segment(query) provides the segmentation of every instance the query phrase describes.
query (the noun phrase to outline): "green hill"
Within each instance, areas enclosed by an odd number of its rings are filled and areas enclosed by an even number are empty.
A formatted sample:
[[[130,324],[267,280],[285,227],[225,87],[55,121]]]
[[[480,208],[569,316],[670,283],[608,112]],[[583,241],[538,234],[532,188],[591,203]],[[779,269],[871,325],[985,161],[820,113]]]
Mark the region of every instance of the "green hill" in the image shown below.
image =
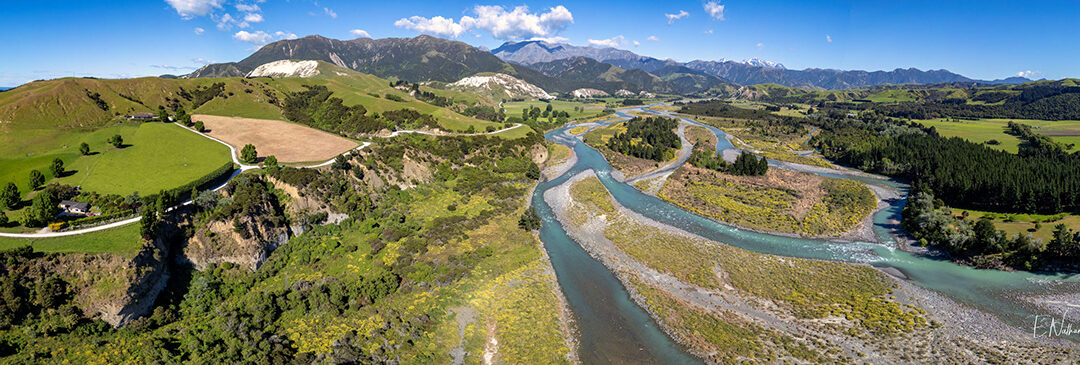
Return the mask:
[[[34,82],[0,93],[0,142],[25,146],[34,143],[22,143],[27,137],[44,136],[67,130],[94,130],[116,123],[126,114],[154,112],[161,106],[179,105],[190,114],[203,114],[278,119],[282,118],[279,103],[287,93],[302,90],[304,85],[325,85],[348,105],[363,104],[368,111],[379,113],[390,110],[409,108],[435,116],[444,127],[455,130],[474,125],[481,130],[492,123],[463,115],[447,108],[427,103],[391,86],[389,80],[342,68],[320,61],[320,75],[308,78],[205,78],[183,79],[146,78],[109,80],[85,78],[67,78]],[[420,90],[451,99],[457,104],[471,105],[479,101],[476,95],[462,92],[424,87]],[[209,90],[215,83],[224,85],[219,94],[200,98],[199,90]],[[17,134],[19,142],[10,138]]]

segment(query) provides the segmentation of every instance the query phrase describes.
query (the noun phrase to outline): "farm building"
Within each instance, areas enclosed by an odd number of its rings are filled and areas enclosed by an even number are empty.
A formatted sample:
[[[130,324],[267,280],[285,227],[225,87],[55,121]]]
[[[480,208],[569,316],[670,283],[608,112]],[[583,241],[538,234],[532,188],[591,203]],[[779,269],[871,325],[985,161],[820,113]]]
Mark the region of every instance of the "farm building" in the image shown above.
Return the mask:
[[[138,113],[136,114],[124,115],[125,118],[135,120],[146,120],[153,119],[157,118],[157,115],[150,113]]]
[[[82,202],[71,201],[67,200],[63,200],[59,205],[64,211],[68,213],[79,214],[88,214],[90,210],[90,204]]]

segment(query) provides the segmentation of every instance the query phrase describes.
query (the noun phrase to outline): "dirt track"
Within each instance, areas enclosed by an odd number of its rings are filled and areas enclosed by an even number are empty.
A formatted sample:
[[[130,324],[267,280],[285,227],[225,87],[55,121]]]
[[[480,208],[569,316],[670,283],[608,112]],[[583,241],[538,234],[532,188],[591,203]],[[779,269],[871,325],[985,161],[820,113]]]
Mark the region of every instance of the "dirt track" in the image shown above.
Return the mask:
[[[217,138],[233,146],[238,150],[247,144],[254,144],[260,157],[273,155],[282,163],[298,162],[325,161],[358,146],[355,142],[350,140],[311,128],[279,120],[273,120],[203,115],[192,115],[193,121],[202,121],[208,130],[207,135]]]

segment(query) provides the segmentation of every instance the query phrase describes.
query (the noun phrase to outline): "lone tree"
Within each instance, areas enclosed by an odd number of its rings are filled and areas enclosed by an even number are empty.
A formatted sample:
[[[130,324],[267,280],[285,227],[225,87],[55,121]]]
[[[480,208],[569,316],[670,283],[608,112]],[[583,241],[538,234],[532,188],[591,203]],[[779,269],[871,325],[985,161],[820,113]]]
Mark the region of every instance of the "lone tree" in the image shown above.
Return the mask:
[[[519,220],[518,225],[521,229],[528,231],[536,230],[541,228],[541,218],[537,214],[531,205],[523,214]]]
[[[84,142],[80,144],[80,151],[81,155],[89,155],[90,153],[90,146],[85,142]]]
[[[140,219],[140,233],[143,238],[148,240],[153,238],[155,232],[158,224],[157,213],[152,209],[145,207],[141,209],[142,216]]]
[[[199,132],[205,132],[205,127],[203,122],[201,121],[196,121],[194,124],[194,129],[198,131]]]
[[[182,123],[183,125],[190,126],[191,124],[191,118],[182,107],[176,110],[175,121]]]
[[[60,158],[55,158],[52,162],[50,169],[54,177],[62,177],[63,173],[65,172],[64,163]]]
[[[271,156],[266,157],[263,162],[263,166],[268,169],[275,170],[279,167],[279,164],[275,156],[271,155]]]
[[[113,147],[117,148],[121,148],[124,144],[122,136],[118,135],[114,135],[108,139],[108,143],[110,143]]]
[[[168,112],[164,107],[159,106],[158,114],[158,118],[163,122],[167,122],[171,121],[167,118],[169,117]]]
[[[45,191],[34,196],[31,206],[24,217],[24,225],[31,227],[39,227],[48,224],[59,212],[59,208],[57,199],[55,195],[48,191]]]
[[[31,170],[29,177],[29,185],[32,190],[35,190],[42,186],[45,182],[45,176],[40,171],[36,170]]]
[[[241,151],[241,161],[245,163],[255,163],[257,160],[257,152],[255,146],[251,144],[246,144]]]
[[[0,205],[9,210],[15,209],[21,200],[21,195],[17,187],[13,182],[9,182],[3,190],[4,191],[0,191]]]

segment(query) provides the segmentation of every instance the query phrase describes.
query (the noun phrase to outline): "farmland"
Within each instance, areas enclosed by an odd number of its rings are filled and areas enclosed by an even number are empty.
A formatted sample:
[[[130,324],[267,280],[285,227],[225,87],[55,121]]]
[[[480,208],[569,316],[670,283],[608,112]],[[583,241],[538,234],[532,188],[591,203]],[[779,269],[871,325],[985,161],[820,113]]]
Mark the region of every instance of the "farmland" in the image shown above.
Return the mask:
[[[987,144],[988,147],[1014,153],[1018,152],[1018,147],[1021,141],[1015,136],[1008,134],[1008,122],[1012,122],[1030,125],[1036,133],[1049,136],[1052,140],[1066,145],[1073,144],[1080,146],[1080,121],[1051,121],[1020,119],[988,119],[968,120],[950,119],[938,118],[940,119],[920,120],[916,122],[928,127],[934,127],[940,135],[947,137],[959,137],[977,143],[985,143],[994,139],[1000,144]]]
[[[966,214],[968,219],[975,221],[985,217],[993,223],[996,229],[1004,231],[1007,236],[1024,235],[1030,234],[1031,236],[1044,242],[1049,242],[1052,238],[1055,227],[1059,224],[1064,224],[1068,227],[1080,227],[1080,215],[1076,214],[1063,213],[1050,215],[1009,213],[1000,213],[952,208],[952,213],[958,218],[962,218]]]
[[[247,144],[253,144],[261,157],[273,155],[282,163],[325,161],[358,146],[355,142],[338,136],[301,125],[278,120],[200,115],[194,115],[193,120],[202,121],[208,129],[207,135],[223,140],[239,150]]]
[[[46,171],[54,157],[64,161],[67,172],[63,177],[47,181],[82,187],[86,190],[100,193],[125,195],[137,191],[145,195],[185,184],[203,176],[229,161],[227,147],[177,126],[163,123],[123,123],[91,132],[77,132],[59,136],[54,135],[38,140],[30,140],[23,142],[25,149],[13,149],[25,153],[19,158],[0,158],[0,181],[12,181],[19,185],[21,191],[27,191],[27,176],[31,170]],[[113,135],[123,136],[124,148],[116,148],[105,141]],[[91,155],[81,156],[78,149],[81,142],[90,144]]]
[[[599,103],[587,103],[559,100],[553,100],[548,102],[538,100],[524,101],[508,102],[501,104],[507,117],[518,116],[522,116],[522,110],[535,107],[543,110],[550,104],[554,111],[566,111],[570,115],[569,119],[575,121],[581,121],[601,115],[605,108],[605,104]]]
[[[28,245],[32,247],[35,252],[50,253],[110,253],[129,258],[134,257],[136,253],[142,246],[142,242],[137,225],[128,225],[80,235],[46,238],[31,239],[0,237],[0,252]]]

